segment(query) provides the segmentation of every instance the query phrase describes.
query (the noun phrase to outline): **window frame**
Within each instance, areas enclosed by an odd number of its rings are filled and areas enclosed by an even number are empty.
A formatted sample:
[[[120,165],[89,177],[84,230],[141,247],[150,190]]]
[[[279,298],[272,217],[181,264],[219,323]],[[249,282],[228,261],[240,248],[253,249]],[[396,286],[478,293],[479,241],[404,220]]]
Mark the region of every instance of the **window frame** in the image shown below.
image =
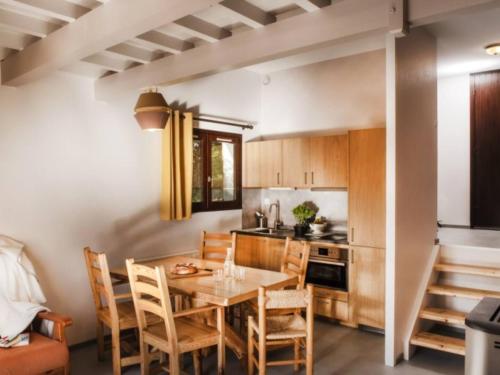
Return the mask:
[[[193,131],[193,141],[198,138],[201,143],[202,175],[202,202],[192,202],[192,213],[203,212],[242,209],[242,135],[237,133],[231,133],[195,128]],[[212,192],[212,187],[209,179],[212,175],[211,166],[211,144],[219,138],[230,139],[235,148],[234,163],[235,189],[236,197],[235,201],[227,201],[219,202],[211,200]]]

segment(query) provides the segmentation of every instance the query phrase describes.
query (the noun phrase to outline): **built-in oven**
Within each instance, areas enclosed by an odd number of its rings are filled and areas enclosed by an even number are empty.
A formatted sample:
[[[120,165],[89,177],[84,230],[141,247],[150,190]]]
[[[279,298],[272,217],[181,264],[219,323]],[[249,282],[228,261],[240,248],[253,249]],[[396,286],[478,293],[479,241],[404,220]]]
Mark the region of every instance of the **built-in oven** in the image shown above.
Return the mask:
[[[347,291],[348,291],[348,279],[349,253],[347,249],[326,245],[312,245],[306,275],[306,283],[310,283],[320,287],[324,287]]]

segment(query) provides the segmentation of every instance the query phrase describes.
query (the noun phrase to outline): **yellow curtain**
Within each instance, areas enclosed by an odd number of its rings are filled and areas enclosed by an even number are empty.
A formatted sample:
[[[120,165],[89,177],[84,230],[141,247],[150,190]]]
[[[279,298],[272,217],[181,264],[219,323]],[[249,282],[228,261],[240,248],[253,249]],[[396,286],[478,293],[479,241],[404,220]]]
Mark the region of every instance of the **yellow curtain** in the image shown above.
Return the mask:
[[[191,218],[192,210],[192,174],[193,152],[193,117],[192,113],[181,113],[178,111],[172,111],[164,131],[163,136],[162,187],[160,205],[160,215],[162,220],[185,220]]]

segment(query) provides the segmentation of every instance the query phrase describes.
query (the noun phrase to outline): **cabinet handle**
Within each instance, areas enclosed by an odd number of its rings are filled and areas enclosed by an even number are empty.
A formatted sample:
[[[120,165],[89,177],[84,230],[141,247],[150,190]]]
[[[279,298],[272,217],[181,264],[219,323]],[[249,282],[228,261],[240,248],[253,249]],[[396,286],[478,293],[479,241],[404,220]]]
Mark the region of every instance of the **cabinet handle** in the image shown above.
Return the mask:
[[[280,185],[280,172],[277,172],[277,184]]]
[[[312,170],[311,175],[311,184],[314,185],[314,173]]]
[[[307,185],[307,172],[304,172],[304,184]]]
[[[354,242],[354,228],[351,228],[351,242]]]
[[[350,258],[351,264],[354,264],[354,252],[352,248],[350,250]]]

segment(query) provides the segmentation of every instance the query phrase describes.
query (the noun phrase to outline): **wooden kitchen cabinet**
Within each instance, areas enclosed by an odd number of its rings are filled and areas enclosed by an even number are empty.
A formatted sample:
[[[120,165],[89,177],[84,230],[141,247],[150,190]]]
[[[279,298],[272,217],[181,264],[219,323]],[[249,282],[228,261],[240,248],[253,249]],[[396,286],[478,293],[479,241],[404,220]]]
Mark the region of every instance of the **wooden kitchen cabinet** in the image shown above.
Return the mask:
[[[385,249],[380,248],[362,247],[351,247],[351,262],[350,267],[351,279],[350,277],[351,284],[349,300],[353,315],[353,319],[356,323],[376,328],[385,329]]]
[[[243,170],[242,179],[243,177],[242,186],[245,188],[259,188],[262,186],[261,179],[261,142],[248,142],[243,144]]]
[[[349,234],[349,242],[353,245],[381,248],[385,248],[386,208],[385,188],[386,166],[385,128],[349,131]]]
[[[261,187],[279,187],[283,186],[283,163],[282,144],[282,140],[271,140],[260,142],[260,179]],[[259,173],[255,172],[249,171],[249,173]]]
[[[275,271],[280,271],[281,267],[281,263],[285,246],[285,240],[275,238],[238,234],[236,240],[235,263],[238,265],[256,268],[260,268]]]
[[[313,137],[309,139],[309,144],[310,150],[309,155],[309,172],[310,170],[309,186],[321,188],[329,187],[334,188],[347,188],[348,184],[348,135],[338,135],[336,136],[331,136]]]
[[[291,138],[283,140],[283,186],[288,187],[294,187],[298,188],[309,187],[311,182],[311,173],[309,160],[310,150],[310,138],[306,137],[299,138]]]

